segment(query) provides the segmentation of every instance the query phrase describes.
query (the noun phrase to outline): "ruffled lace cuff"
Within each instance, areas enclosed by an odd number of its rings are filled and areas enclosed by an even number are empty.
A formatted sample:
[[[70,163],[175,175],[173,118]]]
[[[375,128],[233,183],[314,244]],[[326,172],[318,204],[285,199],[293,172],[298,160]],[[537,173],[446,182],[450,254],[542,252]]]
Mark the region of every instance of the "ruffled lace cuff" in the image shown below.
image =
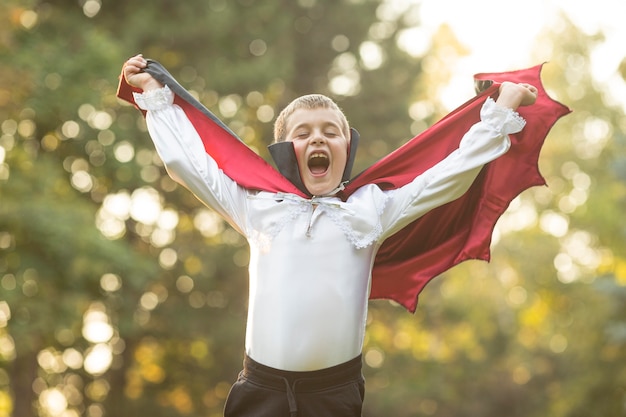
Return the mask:
[[[137,93],[133,92],[133,96],[136,103],[140,109],[148,111],[161,110],[171,105],[174,100],[174,95],[167,85],[162,88],[152,90],[142,93]]]
[[[481,109],[480,115],[482,121],[501,133],[505,135],[516,133],[520,131],[524,128],[526,121],[514,110],[497,105],[495,101],[489,96]]]

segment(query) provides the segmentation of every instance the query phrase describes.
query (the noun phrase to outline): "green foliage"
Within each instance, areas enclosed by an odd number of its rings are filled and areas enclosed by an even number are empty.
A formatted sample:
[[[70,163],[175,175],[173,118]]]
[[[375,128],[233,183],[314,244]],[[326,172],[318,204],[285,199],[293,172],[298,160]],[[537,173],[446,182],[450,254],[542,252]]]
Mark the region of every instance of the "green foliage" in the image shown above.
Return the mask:
[[[76,415],[219,416],[228,390],[241,366],[247,297],[245,241],[168,178],[150,142],[141,114],[114,98],[123,60],[138,52],[160,61],[262,156],[273,132],[271,123],[258,117],[259,109],[275,112],[296,96],[314,91],[334,95],[362,136],[358,171],[432,123],[441,110],[433,91],[450,76],[445,64],[465,50],[446,27],[438,31],[429,55],[434,71],[396,46],[398,35],[406,27],[418,24],[410,8],[401,13],[386,13],[381,0],[314,0],[255,2],[248,0],[69,1],[9,0],[0,5],[0,416],[45,416],[60,392]],[[422,295],[416,316],[386,302],[372,302],[364,351],[367,388],[365,416],[538,416],[569,417],[626,415],[625,335],[626,229],[621,218],[626,197],[625,130],[624,113],[606,104],[590,76],[589,51],[603,38],[585,35],[563,20],[559,33],[546,33],[542,43],[555,57],[545,68],[545,84],[575,111],[550,133],[539,162],[549,186],[525,192],[499,223],[492,264],[473,262],[461,265],[430,284]],[[425,120],[412,120],[407,109],[418,100],[433,104]],[[235,112],[226,111],[225,100],[236,105]],[[373,61],[361,51],[374,48]]]

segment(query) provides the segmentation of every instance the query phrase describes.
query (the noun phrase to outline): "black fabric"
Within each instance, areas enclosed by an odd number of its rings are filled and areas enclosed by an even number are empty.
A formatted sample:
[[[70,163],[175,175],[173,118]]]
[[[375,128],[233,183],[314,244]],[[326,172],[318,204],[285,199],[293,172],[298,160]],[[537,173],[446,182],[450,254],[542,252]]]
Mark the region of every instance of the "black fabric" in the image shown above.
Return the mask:
[[[301,191],[310,196],[311,195],[304,185],[302,180],[300,174],[293,142],[289,141],[284,141],[271,144],[268,147],[270,154],[279,172],[290,181]]]
[[[351,134],[350,143],[350,149],[346,166],[344,170],[342,178],[342,182],[348,181],[351,179],[352,171],[353,166],[356,158],[356,153],[359,145],[360,135],[358,131],[354,128],[350,128],[350,136]]]
[[[147,59],[147,67],[142,71],[149,74],[160,83],[169,87],[171,91],[192,105],[233,137],[240,141],[241,140],[229,127],[210,111],[189,92],[177,82],[175,78],[170,74],[164,66],[157,61],[151,59]]]
[[[319,417],[323,416],[342,417],[360,417],[364,398],[364,380],[362,374],[362,361],[361,356],[338,366],[307,372],[298,372],[278,370],[258,363],[246,356],[244,360],[244,368],[230,392],[225,405],[224,417]]]

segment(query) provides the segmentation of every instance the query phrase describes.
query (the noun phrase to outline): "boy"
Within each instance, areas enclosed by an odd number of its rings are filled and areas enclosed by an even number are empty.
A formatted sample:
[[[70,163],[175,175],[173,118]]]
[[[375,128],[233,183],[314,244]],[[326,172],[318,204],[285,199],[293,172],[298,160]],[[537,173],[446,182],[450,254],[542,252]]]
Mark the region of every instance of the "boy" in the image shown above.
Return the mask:
[[[147,61],[140,54],[128,60],[122,69],[126,82],[144,92],[135,96],[135,103],[145,111],[150,134],[170,176],[194,193],[203,203],[217,211],[248,240],[250,246],[248,319],[246,333],[244,368],[232,389],[225,407],[225,417],[336,416],[361,416],[365,384],[361,375],[361,352],[364,335],[372,264],[377,251],[386,239],[429,211],[461,196],[469,187],[485,164],[504,154],[510,147],[509,134],[520,131],[525,123],[515,112],[518,106],[534,104],[538,89],[528,84],[503,83],[496,103],[488,98],[481,111],[481,120],[465,134],[458,149],[408,184],[394,190],[384,191],[372,184],[361,187],[344,202],[335,195],[342,189],[342,179],[352,150],[348,122],[336,104],[325,96],[311,95],[296,99],[281,112],[275,124],[275,141],[292,143],[295,154],[298,175],[309,196],[245,189],[223,173],[213,158],[207,154],[198,133],[180,107],[174,105],[171,91],[145,72]]]

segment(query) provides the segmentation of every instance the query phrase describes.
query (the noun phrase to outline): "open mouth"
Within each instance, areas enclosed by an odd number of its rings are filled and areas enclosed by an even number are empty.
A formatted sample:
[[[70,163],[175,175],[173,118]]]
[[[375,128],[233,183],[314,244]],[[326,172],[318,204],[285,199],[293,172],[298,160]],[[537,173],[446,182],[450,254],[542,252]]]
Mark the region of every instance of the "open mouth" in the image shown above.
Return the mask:
[[[311,154],[308,160],[308,167],[310,171],[313,175],[319,175],[323,174],[328,170],[330,162],[328,156],[323,153],[318,152]]]

